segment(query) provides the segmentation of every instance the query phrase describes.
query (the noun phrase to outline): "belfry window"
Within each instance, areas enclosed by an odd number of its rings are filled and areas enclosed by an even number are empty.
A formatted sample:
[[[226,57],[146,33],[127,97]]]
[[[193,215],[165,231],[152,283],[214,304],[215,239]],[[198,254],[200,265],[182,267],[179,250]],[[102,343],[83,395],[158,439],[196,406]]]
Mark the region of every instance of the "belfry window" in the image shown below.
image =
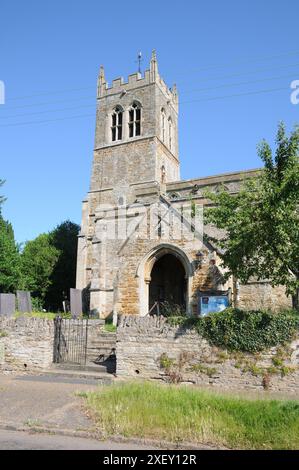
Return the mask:
[[[112,137],[112,141],[117,141],[122,139],[123,116],[123,110],[118,106],[117,106],[114,111],[112,115],[112,124],[111,129]]]
[[[133,103],[133,104],[129,110],[129,123],[128,121],[129,129],[129,137],[141,136],[141,107],[137,103]]]

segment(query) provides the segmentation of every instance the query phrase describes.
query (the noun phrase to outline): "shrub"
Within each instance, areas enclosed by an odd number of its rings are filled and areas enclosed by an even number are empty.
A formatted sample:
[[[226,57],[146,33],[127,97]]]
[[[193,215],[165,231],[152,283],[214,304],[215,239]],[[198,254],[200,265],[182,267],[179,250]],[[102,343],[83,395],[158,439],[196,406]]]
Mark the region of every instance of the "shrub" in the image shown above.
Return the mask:
[[[230,350],[235,350],[251,352],[255,352],[270,348],[291,340],[299,326],[299,317],[293,311],[285,311],[278,314],[276,313],[260,311],[245,311],[229,308],[222,312],[205,317],[203,323],[203,332],[205,337],[213,344],[224,347]]]
[[[37,297],[31,297],[32,309],[35,312],[42,312],[44,308],[44,307],[42,299],[41,299]]]
[[[232,351],[238,351],[254,353],[277,346],[293,339],[294,335],[299,329],[299,316],[295,311],[289,310],[283,311],[279,313],[275,313],[268,311],[244,311],[239,309],[229,308],[221,312],[210,314],[205,317],[185,319],[177,322],[181,327],[190,328],[195,328],[199,334],[209,341],[210,344]],[[173,320],[172,324],[176,323]]]

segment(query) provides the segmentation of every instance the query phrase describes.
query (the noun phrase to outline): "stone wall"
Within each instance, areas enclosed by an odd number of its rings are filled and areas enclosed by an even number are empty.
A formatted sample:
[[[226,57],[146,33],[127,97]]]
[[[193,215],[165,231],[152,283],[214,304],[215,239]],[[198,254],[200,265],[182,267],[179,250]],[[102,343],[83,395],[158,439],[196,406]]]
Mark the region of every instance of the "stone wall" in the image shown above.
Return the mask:
[[[54,321],[46,319],[22,316],[18,318],[4,317],[0,317],[0,368],[8,370],[21,369],[27,370],[36,369],[47,369],[53,364]],[[101,352],[102,346],[103,320],[90,320],[88,324],[87,361],[91,363],[97,359]]]
[[[53,356],[54,322],[50,320],[38,318],[26,317],[13,318],[9,317],[0,317],[0,349],[4,350],[3,358],[0,362],[0,367],[7,369],[20,369],[47,368],[52,364]]]
[[[245,285],[240,284],[238,307],[245,309],[262,309],[267,310],[278,311],[284,309],[292,308],[292,300],[291,296],[287,297],[286,294],[285,287],[281,286],[276,287],[272,289],[271,285],[265,282],[251,282]]]
[[[215,347],[211,347],[208,342],[193,330],[189,330],[179,327],[171,327],[163,317],[138,317],[130,315],[120,317],[117,332],[117,375],[129,378],[141,378],[165,380],[169,380],[169,373],[159,365],[161,356],[166,354],[168,359],[174,361],[175,365],[171,370],[184,382],[207,386],[214,386],[228,390],[238,390],[243,389],[262,390],[269,385],[270,390],[291,393],[298,393],[299,385],[299,338],[290,344],[287,357],[284,363],[286,374],[283,378],[279,368],[270,375],[270,383],[266,383],[268,378],[260,371],[270,367],[273,369],[273,359],[277,353],[276,348],[257,356],[246,354],[230,354]]]

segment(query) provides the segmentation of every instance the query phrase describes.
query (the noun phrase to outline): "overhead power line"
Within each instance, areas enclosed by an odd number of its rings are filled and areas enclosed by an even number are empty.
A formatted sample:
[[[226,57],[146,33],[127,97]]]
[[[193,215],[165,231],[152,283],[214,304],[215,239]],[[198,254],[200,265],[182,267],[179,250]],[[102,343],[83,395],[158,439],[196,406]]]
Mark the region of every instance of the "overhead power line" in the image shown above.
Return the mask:
[[[267,78],[242,82],[220,85],[209,87],[201,88],[190,90],[192,92],[203,92],[212,90],[213,91],[218,89],[227,88],[232,88],[247,85],[268,81],[277,80],[291,77],[289,75],[285,75],[283,76],[269,77]],[[84,105],[76,106],[66,108],[52,109],[12,115],[8,115],[4,114],[3,116],[0,115],[0,119],[9,119],[17,117],[29,116],[33,115],[44,114],[55,112],[61,112],[74,109],[78,109],[88,107],[96,107],[96,104],[88,104]],[[41,103],[34,105],[26,105],[25,107],[30,107],[39,106],[47,104],[61,103],[66,102],[81,101],[87,98],[79,98],[81,99],[64,100],[60,100],[55,102]],[[187,101],[180,101],[181,104],[195,101],[194,99]],[[19,107],[13,107],[8,109],[19,109]],[[6,112],[6,107],[2,109]],[[22,105],[20,108],[25,108]]]
[[[46,123],[60,121],[85,117],[89,117],[96,116],[93,114],[84,114],[86,115],[81,114],[83,115],[70,116],[62,118],[59,118],[47,120],[38,121],[24,122],[8,124],[0,125],[0,128],[5,127],[11,127],[27,125],[36,124]]]
[[[299,67],[299,63],[294,63],[296,64],[291,64],[279,66],[268,68],[263,68],[255,70],[251,70],[249,71],[236,74],[221,76],[213,76],[206,78],[201,79],[203,78],[197,79],[201,82],[204,82],[214,80],[224,80],[229,78],[233,78],[246,75],[250,75],[261,72],[272,71],[272,70],[288,68]]]
[[[202,92],[217,89],[234,87],[253,84],[262,82],[282,79],[291,77],[291,75],[285,75],[283,76],[269,77],[261,79],[247,81],[245,82],[232,83],[220,85],[213,86],[209,87],[197,88],[185,91],[185,93]],[[3,107],[1,111],[4,112],[8,110],[20,109],[31,108],[39,106],[45,106],[55,104],[65,103],[72,102],[85,101],[89,103],[94,97],[88,96],[84,97],[67,99],[51,101],[31,104],[27,104],[19,106],[7,107],[8,106]],[[38,112],[33,113],[27,113],[28,115],[33,114],[38,114]],[[44,113],[47,111],[42,111],[39,113]],[[245,74],[240,74],[237,76],[244,75]],[[186,101],[181,101],[182,104]],[[293,65],[295,66],[299,65],[299,64]],[[50,109],[49,112],[53,112]],[[12,116],[6,116],[9,117],[14,117]],[[17,117],[21,115],[16,115]],[[1,112],[0,113],[1,118]],[[2,117],[5,118],[5,116]]]
[[[196,102],[213,101],[236,97],[246,96],[258,94],[270,93],[280,91],[285,91],[289,90],[285,87],[279,87],[281,88],[276,88],[260,90],[235,94],[218,96],[216,97],[204,98],[186,101],[185,101],[180,104],[187,104]],[[95,114],[85,114],[73,116],[66,117],[53,119],[37,121],[23,122],[0,125],[0,128],[6,127],[10,127],[28,125],[45,123],[65,120],[78,118],[83,117],[88,117],[95,116]]]
[[[289,89],[285,87],[279,87],[281,88],[268,89],[255,91],[249,92],[243,92],[243,93],[227,95],[214,97],[197,99],[188,101],[184,101],[180,104],[185,104],[189,103],[198,102],[208,101],[217,100],[228,98],[243,96],[258,94],[274,92],[283,90],[286,91]]]
[[[283,57],[294,55],[299,55],[299,50],[294,50],[272,56],[255,56],[250,59],[246,58],[241,60],[238,59],[234,61],[224,64],[213,64],[205,67],[201,67],[196,69],[189,69],[184,68],[183,74],[186,75],[186,72],[199,72],[218,68],[226,68],[244,63],[252,63],[259,62],[265,60],[270,60]],[[9,101],[15,101],[37,97],[57,94],[64,93],[80,91],[85,90],[95,90],[96,86],[93,87],[78,87],[77,88],[45,91],[39,93],[28,95],[16,97],[9,98]],[[213,78],[209,78],[206,80],[215,79]],[[221,79],[225,77],[217,77]],[[250,73],[256,73],[254,72],[247,72]],[[188,81],[190,78],[188,75]],[[298,65],[297,63],[293,66]],[[180,73],[179,71],[175,73]]]
[[[6,105],[3,107],[2,111],[16,109],[20,109],[29,108],[37,106],[42,106],[54,104],[64,103],[69,102],[80,101],[90,99],[90,100],[95,98],[93,97],[83,97],[79,98],[75,98],[63,100],[51,101],[39,103],[35,103],[27,104],[19,106],[15,106],[11,107]],[[1,111],[1,107],[0,109]]]
[[[67,89],[51,91],[43,92],[31,95],[10,98],[10,101],[20,100],[25,99],[42,96],[49,95],[64,93],[78,91],[95,89],[95,87],[80,87],[82,88]]]
[[[89,105],[86,105],[70,107],[66,108],[60,108],[51,110],[39,111],[31,113],[27,113],[12,115],[4,116],[0,116],[0,119],[6,119],[20,117],[35,115],[41,114],[45,114],[55,112],[60,112],[76,109],[91,107],[95,107],[94,103]]]
[[[299,50],[294,50],[292,51],[291,51],[272,56],[252,56],[254,57],[244,59],[244,56],[242,56],[242,59],[239,58],[231,62],[224,64],[212,64],[208,66],[196,68],[197,69],[189,69],[189,70],[184,67],[182,72],[178,72],[176,73],[186,74],[186,72],[200,72],[213,69],[220,68],[224,68],[231,67],[235,65],[251,63],[257,63],[261,61],[268,60],[276,59],[293,55],[297,55],[299,54]],[[193,59],[194,61],[194,56]]]
[[[187,92],[181,93],[183,94],[187,93],[200,92],[218,89],[223,88],[228,88],[235,87],[252,84],[259,83],[267,81],[271,81],[276,80],[293,77],[294,76],[289,74],[287,75],[281,76],[271,77],[243,82],[234,83],[230,84],[216,85],[216,86],[200,88],[189,90]]]

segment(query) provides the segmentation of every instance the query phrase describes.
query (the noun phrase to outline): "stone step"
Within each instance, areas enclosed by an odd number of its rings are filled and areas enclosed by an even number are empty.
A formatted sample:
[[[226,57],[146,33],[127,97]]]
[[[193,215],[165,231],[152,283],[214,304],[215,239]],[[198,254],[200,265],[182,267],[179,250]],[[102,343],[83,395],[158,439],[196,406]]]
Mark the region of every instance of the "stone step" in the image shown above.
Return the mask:
[[[116,343],[116,338],[112,337],[105,337],[97,336],[95,337],[90,337],[89,340],[93,342],[93,341],[100,342],[112,342]]]
[[[108,353],[104,353],[104,354],[93,355],[89,355],[88,358],[88,362],[98,364],[108,359],[114,360],[116,360],[112,358],[116,357]]]
[[[96,364],[89,358],[86,364],[87,365],[83,365],[67,363],[53,364],[53,365],[50,370],[55,372],[58,371],[62,370],[79,371],[85,371],[103,373],[101,372],[106,372],[106,368],[104,365]]]
[[[102,350],[109,351],[107,350],[111,351],[117,349],[112,345],[102,345],[104,346],[98,345],[100,346],[90,347],[87,350],[88,353],[96,353],[98,351],[104,351]]]
[[[58,377],[73,378],[94,379],[102,383],[111,384],[114,378],[112,374],[107,373],[105,367],[105,371],[99,372],[87,370],[68,369],[66,368],[64,369],[60,368],[56,369],[48,369],[43,372],[43,375]]]
[[[114,344],[95,344],[93,345],[89,345],[87,349],[87,350],[91,351],[95,350],[94,351],[101,349],[116,349],[116,345]]]
[[[116,341],[108,341],[104,340],[106,341],[89,341],[88,343],[88,347],[92,346],[94,347],[107,346],[111,346],[116,347]]]
[[[96,344],[100,344],[104,343],[111,344],[116,344],[116,340],[115,339],[105,338],[106,339],[98,338],[89,338],[88,343],[91,344],[95,343]]]
[[[116,338],[116,333],[102,332],[98,333],[98,336],[101,337],[112,337]]]

